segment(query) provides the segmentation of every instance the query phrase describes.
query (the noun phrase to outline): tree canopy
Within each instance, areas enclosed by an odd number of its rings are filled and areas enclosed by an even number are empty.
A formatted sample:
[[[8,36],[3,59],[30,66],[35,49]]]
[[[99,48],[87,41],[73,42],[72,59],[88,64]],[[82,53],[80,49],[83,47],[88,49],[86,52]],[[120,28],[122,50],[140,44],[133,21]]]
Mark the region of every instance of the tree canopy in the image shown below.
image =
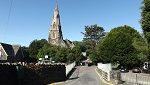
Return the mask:
[[[84,44],[87,50],[88,49],[94,49],[95,46],[105,34],[104,31],[103,27],[101,27],[96,24],[95,25],[87,26],[85,26],[85,32],[83,33],[82,31],[83,36],[84,34],[83,42],[86,42]]]
[[[29,46],[29,56],[33,58],[37,58],[37,55],[39,51],[44,45],[48,43],[47,40],[43,39],[39,40],[33,40]]]
[[[142,11],[141,16],[142,16],[141,20],[141,24],[145,37],[147,41],[148,47],[148,55],[150,60],[150,0],[143,0]]]
[[[139,59],[143,58],[143,57],[138,58],[137,55],[138,57],[138,51],[141,51],[141,49],[137,49],[138,47],[142,46],[140,47],[144,46],[140,44],[140,43],[145,42],[142,39],[142,38],[138,32],[131,27],[129,26],[124,25],[126,26],[122,26],[112,29],[108,35],[101,41],[103,42],[99,42],[99,43],[96,49],[97,49],[97,53],[98,57],[96,58],[98,63],[100,61],[104,63],[113,62],[111,63],[119,62],[121,64],[136,64],[141,60]],[[139,44],[134,41],[137,39],[141,39],[137,41],[139,41],[139,43]],[[134,44],[136,44],[137,48],[133,45]]]

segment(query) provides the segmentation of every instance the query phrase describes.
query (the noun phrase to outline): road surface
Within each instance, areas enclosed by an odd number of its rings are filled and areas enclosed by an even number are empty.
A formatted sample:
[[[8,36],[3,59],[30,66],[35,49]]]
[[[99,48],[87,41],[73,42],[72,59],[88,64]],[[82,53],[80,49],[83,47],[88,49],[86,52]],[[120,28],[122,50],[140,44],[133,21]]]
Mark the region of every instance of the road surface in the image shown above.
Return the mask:
[[[107,85],[103,83],[102,82],[99,77],[98,75],[95,71],[96,66],[90,66],[92,67],[84,66],[79,66],[77,67],[76,68],[76,69],[68,80],[60,84],[61,85]]]

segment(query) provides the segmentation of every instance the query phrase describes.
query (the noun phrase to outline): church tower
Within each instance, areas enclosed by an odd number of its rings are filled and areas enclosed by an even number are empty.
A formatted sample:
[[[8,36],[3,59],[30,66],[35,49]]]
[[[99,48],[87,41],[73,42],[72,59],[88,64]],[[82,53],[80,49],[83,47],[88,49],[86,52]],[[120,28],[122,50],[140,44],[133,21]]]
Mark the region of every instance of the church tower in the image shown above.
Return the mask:
[[[60,18],[58,6],[58,4],[57,2],[54,10],[54,14],[53,14],[51,26],[49,31],[48,42],[54,45],[58,45],[63,41],[63,37],[61,27]]]
[[[50,27],[48,39],[48,43],[59,46],[64,47],[71,48],[75,47],[74,43],[67,39],[65,40],[63,40],[63,37],[61,27],[60,18],[58,6],[58,4],[56,1],[56,7],[55,5],[54,13],[52,19],[51,27]]]

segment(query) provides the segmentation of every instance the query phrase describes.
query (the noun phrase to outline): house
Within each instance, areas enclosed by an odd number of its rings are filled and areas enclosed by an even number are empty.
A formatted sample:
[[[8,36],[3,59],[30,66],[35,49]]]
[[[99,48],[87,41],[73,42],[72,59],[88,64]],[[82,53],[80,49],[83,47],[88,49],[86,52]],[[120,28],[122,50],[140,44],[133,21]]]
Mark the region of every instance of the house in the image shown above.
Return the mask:
[[[0,63],[10,62],[11,63],[18,62],[22,62],[23,61],[23,57],[24,57],[23,53],[21,49],[21,46],[19,45],[13,45],[2,43],[0,43]]]

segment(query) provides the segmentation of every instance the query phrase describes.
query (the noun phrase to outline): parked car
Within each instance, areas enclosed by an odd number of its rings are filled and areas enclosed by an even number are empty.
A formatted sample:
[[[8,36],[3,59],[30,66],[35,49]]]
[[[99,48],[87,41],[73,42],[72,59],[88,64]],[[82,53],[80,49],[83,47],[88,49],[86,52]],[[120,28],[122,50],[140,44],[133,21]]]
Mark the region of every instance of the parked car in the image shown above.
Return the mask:
[[[128,68],[125,66],[121,66],[120,68],[120,72],[129,72]]]
[[[132,69],[132,72],[135,73],[141,73],[142,72],[140,68],[138,67],[136,67]]]

